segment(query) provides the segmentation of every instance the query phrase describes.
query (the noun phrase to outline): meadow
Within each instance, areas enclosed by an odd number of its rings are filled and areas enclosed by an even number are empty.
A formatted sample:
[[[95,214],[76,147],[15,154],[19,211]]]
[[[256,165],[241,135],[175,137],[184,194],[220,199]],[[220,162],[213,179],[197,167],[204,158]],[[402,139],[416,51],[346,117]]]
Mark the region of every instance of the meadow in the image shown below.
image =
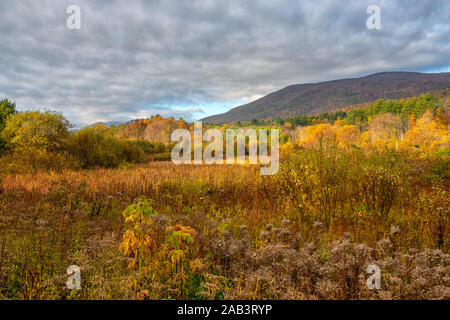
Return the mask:
[[[0,101],[0,299],[352,299],[450,299],[449,213],[450,167],[449,98],[448,91],[398,101],[380,100],[366,107],[295,118],[204,126],[204,129],[280,129],[280,170],[274,176],[261,176],[259,165],[176,165],[170,160],[172,147],[170,133],[179,128],[193,130],[193,126],[182,119],[164,119],[159,115],[110,128],[100,124],[75,131],[61,113],[47,111],[16,111],[15,104],[6,99]],[[81,290],[71,290],[66,286],[68,266],[81,267]],[[373,291],[367,283],[374,265],[380,269],[381,287]]]
[[[450,264],[448,228],[449,224],[449,182],[448,159],[412,159],[406,154],[386,151],[367,154],[361,150],[346,151],[335,148],[326,150],[297,150],[283,157],[279,173],[274,176],[260,176],[258,166],[190,165],[177,166],[170,162],[153,162],[126,168],[52,171],[3,175],[0,187],[0,298],[5,299],[449,299]],[[74,264],[82,269],[82,290],[68,290],[65,284],[67,267]],[[366,267],[371,264],[379,265],[382,275],[382,290],[368,290]]]

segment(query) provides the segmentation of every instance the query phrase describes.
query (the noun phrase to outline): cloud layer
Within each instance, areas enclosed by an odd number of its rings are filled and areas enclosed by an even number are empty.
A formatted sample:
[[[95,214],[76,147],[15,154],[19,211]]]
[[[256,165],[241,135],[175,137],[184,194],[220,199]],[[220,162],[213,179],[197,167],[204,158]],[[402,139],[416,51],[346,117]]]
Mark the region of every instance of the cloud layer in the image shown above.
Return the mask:
[[[74,1],[58,0],[0,0],[0,96],[15,100],[20,108],[50,108],[60,110],[73,122],[80,125],[101,121],[122,120],[159,114],[190,119],[203,117],[226,109],[294,83],[314,82],[362,75],[380,71],[407,70],[437,70],[450,66],[450,3],[444,0],[422,1],[390,1],[374,0],[350,2],[327,0],[301,1],[294,0],[198,1],[163,0],[159,1],[83,0]],[[374,3],[381,7],[382,30],[366,29],[367,7]],[[81,30],[70,30],[66,28],[67,8],[71,3],[81,7]]]

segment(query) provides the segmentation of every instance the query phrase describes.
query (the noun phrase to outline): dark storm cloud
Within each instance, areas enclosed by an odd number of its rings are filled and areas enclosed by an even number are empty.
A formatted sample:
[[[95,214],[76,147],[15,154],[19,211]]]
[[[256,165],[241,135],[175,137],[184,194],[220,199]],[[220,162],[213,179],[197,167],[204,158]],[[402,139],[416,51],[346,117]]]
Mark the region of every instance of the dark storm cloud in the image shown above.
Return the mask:
[[[449,65],[450,47],[450,6],[448,1],[314,1],[261,0],[255,1],[169,1],[87,1],[0,0],[0,95],[15,100],[21,108],[37,107],[59,109],[78,125],[104,120],[126,120],[158,113],[165,116],[182,116],[188,119],[205,111],[209,102],[244,101],[294,83],[313,82],[390,70],[417,70],[438,69]],[[82,30],[67,30],[66,25],[66,7],[72,4],[80,5],[82,12]],[[366,26],[366,8],[372,4],[381,5],[382,30],[368,30]]]

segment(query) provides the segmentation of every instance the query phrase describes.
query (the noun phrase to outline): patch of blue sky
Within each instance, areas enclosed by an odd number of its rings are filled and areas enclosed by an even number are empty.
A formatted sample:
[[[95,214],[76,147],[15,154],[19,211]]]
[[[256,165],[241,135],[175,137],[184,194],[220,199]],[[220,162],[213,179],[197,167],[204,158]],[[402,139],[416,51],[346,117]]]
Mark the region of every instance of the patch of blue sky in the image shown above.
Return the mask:
[[[224,113],[228,111],[234,107],[245,104],[245,101],[242,99],[234,99],[236,100],[218,101],[188,102],[179,101],[175,102],[167,102],[152,104],[154,103],[148,105],[148,109],[155,113],[155,109],[161,111],[161,116],[168,116],[171,114],[175,115],[182,114],[186,114],[186,120],[189,121],[199,120],[210,116],[219,114]]]
[[[426,70],[420,70],[421,72],[430,73],[441,73],[450,72],[450,65],[446,65],[448,66],[437,66],[425,69]]]

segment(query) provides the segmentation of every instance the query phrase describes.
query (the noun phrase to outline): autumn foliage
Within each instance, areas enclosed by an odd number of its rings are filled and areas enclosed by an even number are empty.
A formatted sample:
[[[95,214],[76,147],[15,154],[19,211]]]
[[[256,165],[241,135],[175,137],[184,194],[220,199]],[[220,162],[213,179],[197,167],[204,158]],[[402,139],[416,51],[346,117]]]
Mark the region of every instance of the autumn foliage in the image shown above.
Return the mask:
[[[317,117],[308,127],[289,121],[223,124],[203,128],[281,128],[281,170],[274,176],[259,175],[260,165],[176,165],[169,161],[153,161],[165,155],[170,148],[167,138],[173,128],[184,127],[192,130],[192,125],[180,120],[155,117],[115,127],[98,126],[72,131],[59,113],[8,113],[2,135],[5,143],[2,149],[0,175],[0,299],[398,299],[450,299],[449,283],[450,271],[450,222],[449,117],[447,100],[425,95],[402,101],[379,101],[363,110],[348,110],[339,117]],[[82,269],[82,289],[70,291],[65,286],[65,271],[73,263]],[[366,284],[367,267],[372,264],[379,265],[382,277],[382,290],[369,290]],[[66,164],[56,168],[50,165],[59,162]]]

